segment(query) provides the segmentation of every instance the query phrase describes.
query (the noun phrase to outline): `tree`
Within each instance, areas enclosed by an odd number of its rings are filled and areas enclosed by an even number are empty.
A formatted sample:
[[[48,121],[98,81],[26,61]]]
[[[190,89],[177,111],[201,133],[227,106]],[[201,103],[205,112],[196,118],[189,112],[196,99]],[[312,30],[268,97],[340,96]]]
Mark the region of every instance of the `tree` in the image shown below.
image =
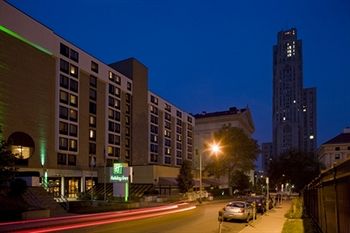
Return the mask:
[[[2,140],[0,140],[0,186],[8,186],[13,179],[14,179],[16,170],[15,166],[15,162],[16,158],[15,157],[8,148],[8,146],[6,142]],[[1,134],[1,129],[0,132]]]
[[[231,178],[231,182],[230,186],[234,187],[233,188],[233,189],[237,189],[241,191],[242,191],[246,190],[250,188],[250,184],[249,177],[242,171],[238,170],[233,173]]]
[[[189,190],[193,188],[194,184],[192,170],[192,164],[190,161],[186,160],[182,163],[177,179],[178,185],[180,192],[185,193],[189,191]]]
[[[281,155],[277,158],[271,161],[268,172],[270,180],[272,185],[276,187],[280,187],[280,185],[288,183],[294,186],[296,191],[299,191],[313,179],[319,174],[320,168],[320,163],[316,158],[314,154],[306,153],[295,151],[290,151]]]
[[[254,164],[258,154],[259,154],[259,147],[256,141],[247,136],[242,129],[234,127],[229,126],[225,126],[218,131],[214,133],[214,140],[220,143],[221,147],[220,155],[216,157],[209,160],[207,164],[205,169],[209,175],[213,175],[217,177],[227,175],[229,178],[229,184],[233,184],[232,183],[231,179],[236,171],[248,171],[254,168]]]

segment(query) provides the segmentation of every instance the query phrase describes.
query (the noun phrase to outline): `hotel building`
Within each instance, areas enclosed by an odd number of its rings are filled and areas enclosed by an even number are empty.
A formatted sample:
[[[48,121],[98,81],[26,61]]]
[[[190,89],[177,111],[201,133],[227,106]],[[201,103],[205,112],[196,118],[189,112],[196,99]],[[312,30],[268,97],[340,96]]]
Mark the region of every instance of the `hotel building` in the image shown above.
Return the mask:
[[[135,59],[131,58],[108,65],[58,35],[53,31],[4,1],[0,1],[0,118],[1,138],[10,144],[12,152],[16,155],[19,171],[38,171],[50,188],[50,192],[70,198],[76,198],[78,193],[87,190],[102,179],[105,167],[111,167],[114,162],[124,162],[133,167],[133,182],[156,184],[161,177],[176,176],[183,160],[193,160],[193,139],[192,132],[195,118],[148,90],[148,68]]]

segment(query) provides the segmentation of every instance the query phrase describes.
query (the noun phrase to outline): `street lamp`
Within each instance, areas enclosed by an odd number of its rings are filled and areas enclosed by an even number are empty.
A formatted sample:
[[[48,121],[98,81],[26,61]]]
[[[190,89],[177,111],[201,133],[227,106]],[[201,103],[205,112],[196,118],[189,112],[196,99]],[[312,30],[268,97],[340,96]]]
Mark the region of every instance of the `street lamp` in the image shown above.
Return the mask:
[[[201,204],[202,198],[202,152],[200,152],[199,155],[199,168],[200,172],[199,177],[199,201]],[[217,156],[217,154],[221,152],[221,145],[216,142],[212,142],[214,143],[209,144],[208,149],[204,151],[209,151]]]

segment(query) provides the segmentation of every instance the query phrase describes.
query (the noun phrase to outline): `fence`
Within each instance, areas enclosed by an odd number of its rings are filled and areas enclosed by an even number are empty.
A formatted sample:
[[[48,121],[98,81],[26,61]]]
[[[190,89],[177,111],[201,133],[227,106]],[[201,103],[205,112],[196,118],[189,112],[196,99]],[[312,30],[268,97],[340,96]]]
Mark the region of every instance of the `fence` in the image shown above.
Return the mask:
[[[349,159],[323,172],[304,189],[304,204],[307,212],[318,226],[320,232],[325,233],[350,233],[350,159]]]

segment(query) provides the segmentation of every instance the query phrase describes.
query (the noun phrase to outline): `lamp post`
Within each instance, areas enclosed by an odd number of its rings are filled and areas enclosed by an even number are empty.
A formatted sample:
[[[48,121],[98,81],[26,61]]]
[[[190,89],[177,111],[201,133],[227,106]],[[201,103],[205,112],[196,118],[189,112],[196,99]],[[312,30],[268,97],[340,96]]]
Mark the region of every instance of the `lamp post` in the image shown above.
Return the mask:
[[[202,154],[203,153],[199,152],[199,171],[200,169],[199,178],[199,201],[201,204],[202,200],[202,167]],[[210,144],[207,150],[216,155],[221,152],[221,147],[218,143],[214,142]]]

